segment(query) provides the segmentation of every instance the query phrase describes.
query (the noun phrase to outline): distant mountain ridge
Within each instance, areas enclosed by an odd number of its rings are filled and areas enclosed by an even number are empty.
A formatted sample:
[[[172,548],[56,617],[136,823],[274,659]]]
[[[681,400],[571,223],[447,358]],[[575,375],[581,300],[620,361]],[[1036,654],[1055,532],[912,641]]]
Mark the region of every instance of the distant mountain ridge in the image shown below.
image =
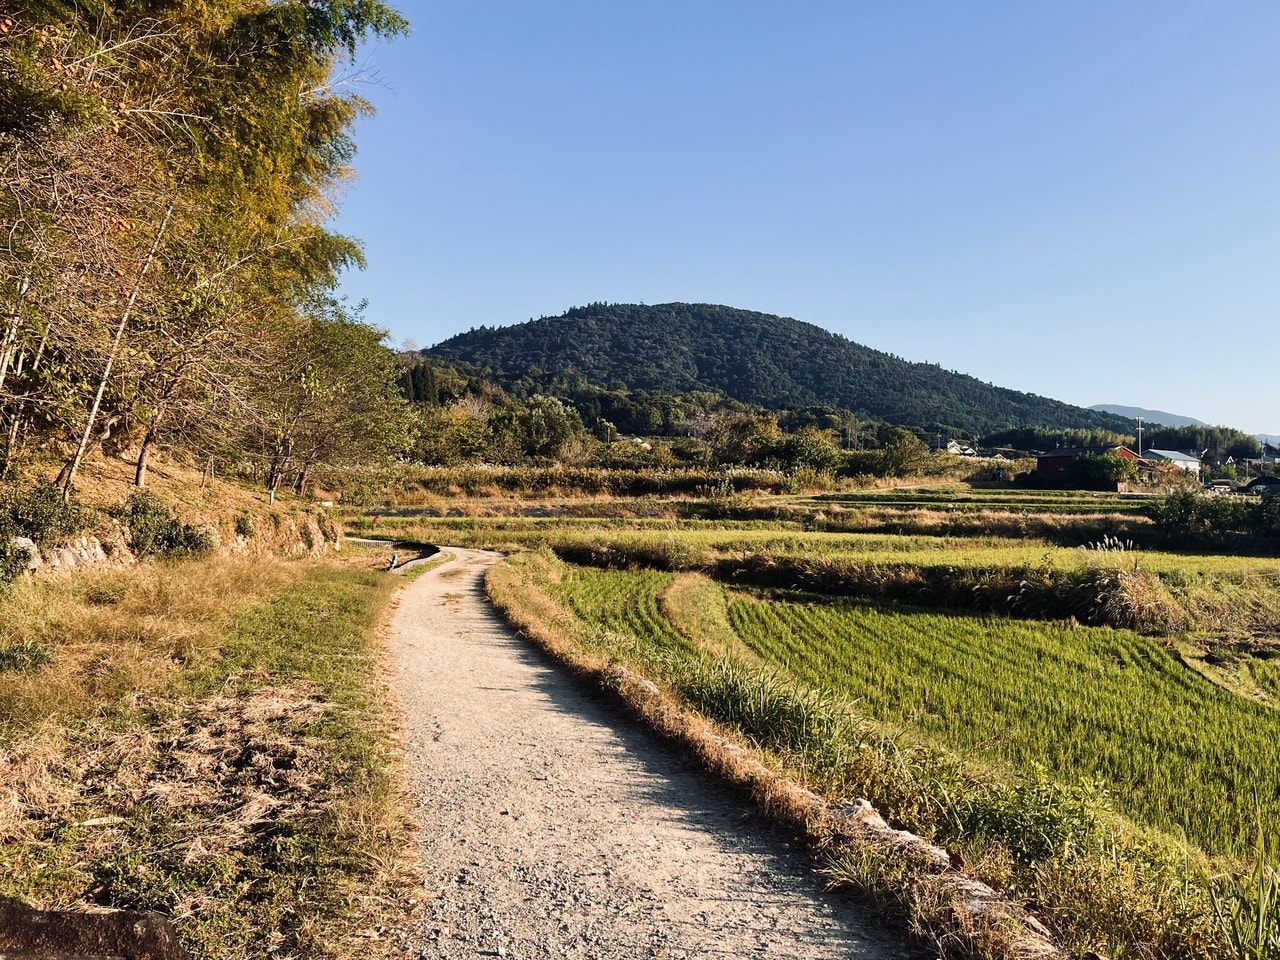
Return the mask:
[[[973,435],[1022,426],[1132,431],[1132,422],[1122,417],[992,385],[934,364],[914,363],[857,343],[819,327],[792,319],[719,305],[676,303],[646,305],[598,303],[509,327],[473,329],[422,351],[424,355],[469,365],[501,382],[553,393],[575,377],[601,387],[624,385],[627,389],[674,393],[709,391],[768,409],[831,407],[894,424]]]
[[[1131,419],[1142,417],[1146,423],[1172,427],[1195,426],[1208,426],[1210,425],[1197,419],[1170,413],[1138,407],[1115,404],[1100,404],[1089,406],[1089,410],[1111,413]]]
[[[1197,419],[1167,412],[1117,404],[1099,404],[1090,406],[1088,409],[1101,412],[1107,412],[1134,419],[1141,416],[1147,425],[1157,424],[1170,427],[1199,426],[1205,427],[1210,425]],[[1254,435],[1262,443],[1280,447],[1280,436],[1259,433]]]

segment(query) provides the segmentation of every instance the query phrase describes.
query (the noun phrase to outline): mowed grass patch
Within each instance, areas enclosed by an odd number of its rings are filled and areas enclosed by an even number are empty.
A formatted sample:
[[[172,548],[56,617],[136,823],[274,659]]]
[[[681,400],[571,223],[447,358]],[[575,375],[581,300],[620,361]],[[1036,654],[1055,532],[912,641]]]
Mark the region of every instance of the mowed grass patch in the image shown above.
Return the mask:
[[[729,621],[727,614],[725,593],[722,585],[700,574],[678,574],[658,593],[659,607],[666,620],[688,640],[706,652],[718,656],[740,655],[745,649]]]
[[[590,625],[588,644],[610,653],[615,652],[620,645],[651,672],[663,673],[696,650],[695,645],[671,625],[661,609],[659,594],[672,580],[672,575],[653,571],[621,572],[568,567],[563,579],[551,586],[551,595],[567,606],[581,622]]]
[[[30,596],[9,598],[9,604],[39,600],[50,586],[65,591],[61,604],[42,621],[54,660],[33,671],[0,673],[0,701],[25,708],[5,716],[0,750],[9,773],[0,789],[0,892],[51,908],[93,903],[161,911],[174,919],[180,938],[195,957],[348,957],[377,951],[364,935],[386,905],[397,840],[405,829],[393,797],[391,732],[375,677],[377,621],[398,579],[370,571],[317,563],[215,559],[156,565],[29,586]],[[150,669],[115,670],[110,686],[96,682],[92,665],[123,648],[129,663],[151,663]],[[28,685],[42,683],[67,691],[54,709],[34,710]],[[67,640],[54,641],[60,623]]]

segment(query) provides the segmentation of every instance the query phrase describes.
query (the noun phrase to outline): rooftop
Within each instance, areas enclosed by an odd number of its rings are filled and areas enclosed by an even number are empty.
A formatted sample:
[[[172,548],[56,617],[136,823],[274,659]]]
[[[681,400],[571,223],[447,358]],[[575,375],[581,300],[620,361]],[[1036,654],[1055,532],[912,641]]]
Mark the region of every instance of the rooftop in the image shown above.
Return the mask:
[[[1142,453],[1143,458],[1154,457],[1158,459],[1199,463],[1200,461],[1198,457],[1180,451],[1155,449],[1149,448]]]

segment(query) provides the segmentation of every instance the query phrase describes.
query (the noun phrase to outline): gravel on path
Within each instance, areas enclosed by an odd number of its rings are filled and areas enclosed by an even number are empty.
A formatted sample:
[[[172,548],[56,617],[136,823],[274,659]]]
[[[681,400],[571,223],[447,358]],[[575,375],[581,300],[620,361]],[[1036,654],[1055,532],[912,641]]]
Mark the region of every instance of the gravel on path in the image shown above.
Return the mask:
[[[404,587],[392,623],[392,670],[403,716],[406,763],[420,845],[421,901],[397,939],[424,958],[680,958],[713,957],[858,958],[877,960],[916,955],[842,896],[825,892],[807,864],[807,854],[747,808],[744,800],[654,736],[614,716],[505,625],[484,597],[483,576],[499,554],[446,547],[451,559]]]

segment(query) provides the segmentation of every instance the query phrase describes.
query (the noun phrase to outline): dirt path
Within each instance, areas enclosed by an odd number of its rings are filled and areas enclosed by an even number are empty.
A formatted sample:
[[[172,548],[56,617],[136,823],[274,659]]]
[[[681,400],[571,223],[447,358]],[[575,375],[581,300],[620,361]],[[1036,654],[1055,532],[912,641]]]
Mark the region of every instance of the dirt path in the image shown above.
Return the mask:
[[[393,623],[394,676],[405,718],[405,742],[420,834],[423,896],[409,928],[399,932],[406,947],[425,957],[599,958],[692,957],[881,958],[908,956],[908,950],[858,917],[853,905],[823,892],[784,839],[744,810],[744,802],[645,732],[618,722],[503,624],[484,599],[482,576],[497,554],[447,548],[453,559],[404,588]]]

